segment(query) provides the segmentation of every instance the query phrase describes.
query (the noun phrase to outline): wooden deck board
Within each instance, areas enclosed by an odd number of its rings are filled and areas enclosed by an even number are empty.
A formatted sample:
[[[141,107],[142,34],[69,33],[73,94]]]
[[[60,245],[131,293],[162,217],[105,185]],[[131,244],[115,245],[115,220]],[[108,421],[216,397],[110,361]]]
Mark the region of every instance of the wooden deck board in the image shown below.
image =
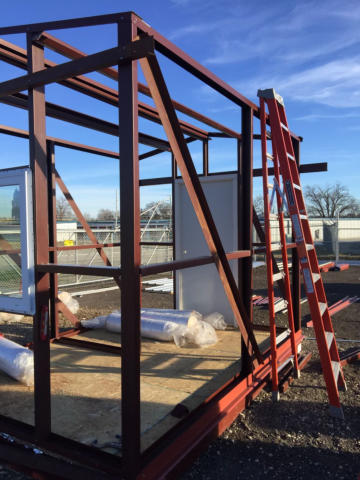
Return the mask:
[[[182,403],[190,410],[194,409],[206,398],[240,370],[240,334],[237,330],[217,332],[219,340],[216,345],[203,348],[179,348],[174,344],[143,339],[141,350],[141,414],[142,448],[146,448],[170,428],[179,421],[169,414],[178,403]],[[96,440],[99,444],[109,441],[116,441],[116,435],[121,435],[121,356],[103,352],[58,344],[51,344],[52,431],[77,441],[89,444]],[[11,379],[4,374],[0,374],[0,413],[31,424],[33,423],[33,388],[25,386]],[[103,331],[90,331],[76,337],[118,345],[121,336]],[[265,331],[257,334],[259,344],[269,336]]]

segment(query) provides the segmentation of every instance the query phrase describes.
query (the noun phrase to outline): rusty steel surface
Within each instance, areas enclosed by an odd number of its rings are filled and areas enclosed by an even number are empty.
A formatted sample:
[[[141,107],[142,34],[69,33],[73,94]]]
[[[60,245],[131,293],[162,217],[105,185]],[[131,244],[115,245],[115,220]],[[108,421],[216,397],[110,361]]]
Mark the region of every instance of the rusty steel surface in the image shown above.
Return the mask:
[[[127,280],[122,282],[121,295],[122,329],[122,360],[121,369],[122,413],[122,438],[123,446],[122,451],[125,473],[128,478],[134,478],[138,472],[140,461],[140,362],[140,329],[141,285],[140,266],[141,262],[140,237],[140,204],[139,181],[138,142],[138,70],[137,62],[132,61],[118,66],[119,116],[119,125],[118,132],[120,144],[120,156],[123,160],[120,164],[120,224],[127,227],[122,228],[121,241],[121,263],[122,277]],[[127,44],[136,37],[137,31],[132,22],[132,18],[127,18],[118,23],[118,45]]]
[[[33,174],[33,200],[35,247],[35,264],[49,261],[48,247],[49,243],[48,219],[48,187],[46,132],[45,121],[45,95],[44,86],[29,89],[29,107],[28,111],[30,139],[29,143],[30,155],[30,164]],[[34,353],[34,410],[35,432],[36,438],[45,438],[50,434],[51,428],[50,374],[50,350],[48,333],[43,339],[41,333],[43,312],[49,303],[50,278],[47,273],[43,274],[35,271],[35,308],[33,333]],[[32,36],[27,34],[27,45],[29,62],[28,69],[30,74],[44,68],[44,55],[43,48],[33,44]],[[45,328],[48,328],[48,318],[45,318]]]

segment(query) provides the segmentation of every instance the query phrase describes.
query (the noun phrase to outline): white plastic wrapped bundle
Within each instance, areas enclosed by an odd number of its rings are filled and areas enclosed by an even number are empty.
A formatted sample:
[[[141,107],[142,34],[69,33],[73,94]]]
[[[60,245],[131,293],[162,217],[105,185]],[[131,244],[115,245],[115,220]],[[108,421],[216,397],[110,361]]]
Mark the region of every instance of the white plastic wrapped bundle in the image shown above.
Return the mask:
[[[199,347],[203,347],[211,345],[216,344],[218,340],[216,332],[214,328],[208,323],[199,319],[196,324],[194,324],[191,328],[187,328],[185,336],[186,343],[193,344]]]
[[[141,318],[141,334],[143,337],[163,341],[174,341],[178,346],[182,346],[184,343],[184,335],[186,330],[186,326],[177,324],[168,320],[160,320],[142,315]],[[118,310],[107,316],[106,321],[105,328],[109,331],[117,333],[121,333],[121,314]]]
[[[0,369],[15,379],[29,386],[33,384],[34,380],[34,367],[33,352],[30,350],[16,343],[2,337],[0,337]]]
[[[215,330],[210,324],[196,318],[193,318],[190,322],[178,323],[171,321],[172,316],[152,315],[141,313],[141,335],[144,337],[164,341],[174,341],[176,345],[181,347],[191,344],[199,347],[211,345],[217,343],[217,336]],[[106,317],[96,317],[95,319],[82,321],[82,326],[89,328],[106,328],[109,332],[121,333],[121,312],[117,310],[113,312]]]
[[[227,325],[222,314],[218,312],[214,312],[210,314],[205,316],[204,315],[203,321],[211,325],[216,329],[214,330],[225,330]]]
[[[75,300],[69,292],[63,291],[58,294],[58,298],[63,302],[74,315],[78,312],[79,308],[79,304],[77,300]]]
[[[100,316],[92,319],[86,320],[81,320],[80,324],[81,322],[82,327],[86,328],[95,329],[102,328],[106,328],[106,324],[107,316]]]
[[[141,310],[141,314],[151,318],[160,320],[169,321],[190,327],[194,324],[199,320],[202,320],[202,315],[194,310],[191,311],[168,309],[145,308]]]

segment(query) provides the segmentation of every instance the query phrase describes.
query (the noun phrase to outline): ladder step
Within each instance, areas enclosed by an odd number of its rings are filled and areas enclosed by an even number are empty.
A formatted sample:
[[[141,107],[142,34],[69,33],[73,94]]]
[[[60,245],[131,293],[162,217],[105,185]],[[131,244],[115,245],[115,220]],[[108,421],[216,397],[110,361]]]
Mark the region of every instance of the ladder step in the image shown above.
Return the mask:
[[[271,160],[275,159],[274,158],[273,155],[267,152],[266,155],[267,158]]]
[[[279,272],[275,274],[273,274],[273,281],[277,281],[282,279],[283,277],[284,279],[284,274],[283,272]]]
[[[282,370],[287,364],[291,362],[292,364],[294,360],[294,356],[293,355],[289,357],[288,356],[288,360],[287,358],[283,363],[279,365],[277,371],[278,369],[278,372]]]
[[[323,302],[319,302],[319,305],[321,316],[323,315],[327,308],[327,304]]]
[[[320,281],[321,276],[320,274],[314,273],[312,274],[313,278],[313,281],[314,283],[318,281],[319,279]]]
[[[334,334],[331,332],[326,332],[325,330],[325,334],[327,346],[330,351],[330,349],[331,345],[333,340],[334,340]]]
[[[301,187],[298,185],[294,183],[293,184],[294,188],[298,190],[301,190]]]
[[[287,152],[287,157],[292,160],[294,161],[295,159],[293,155]]]
[[[314,249],[314,245],[312,244],[306,244],[306,250],[309,251]]]
[[[333,372],[335,378],[335,382],[337,383],[340,371],[340,362],[335,361],[331,361],[331,364]]]
[[[287,126],[281,122],[281,126],[284,130],[288,132],[289,130]]]

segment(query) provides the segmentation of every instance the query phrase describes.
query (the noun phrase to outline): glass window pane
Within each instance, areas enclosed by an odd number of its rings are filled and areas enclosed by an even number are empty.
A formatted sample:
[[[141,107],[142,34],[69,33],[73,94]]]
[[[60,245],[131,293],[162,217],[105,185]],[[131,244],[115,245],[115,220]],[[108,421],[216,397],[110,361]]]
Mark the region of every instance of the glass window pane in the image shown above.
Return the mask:
[[[0,186],[0,295],[11,297],[22,297],[21,255],[20,220],[20,189],[19,185],[8,185],[6,186]]]

